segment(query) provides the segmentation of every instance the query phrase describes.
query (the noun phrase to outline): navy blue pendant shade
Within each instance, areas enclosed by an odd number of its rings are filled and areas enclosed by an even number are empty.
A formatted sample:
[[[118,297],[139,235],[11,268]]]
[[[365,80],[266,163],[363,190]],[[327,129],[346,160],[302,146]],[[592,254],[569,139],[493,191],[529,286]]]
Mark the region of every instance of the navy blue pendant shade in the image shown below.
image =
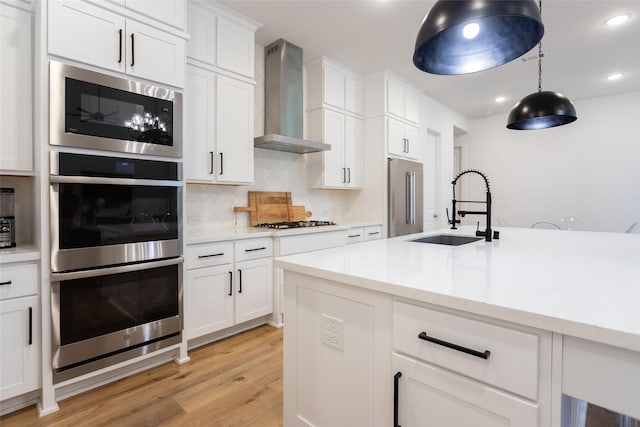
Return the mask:
[[[541,39],[544,33],[544,27],[541,19],[539,7],[534,0],[438,0],[423,21],[416,40],[413,61],[416,67],[428,73],[444,75],[455,75],[472,73],[497,67],[521,56],[533,48]],[[475,24],[476,36],[465,31],[469,24]]]
[[[577,118],[575,107],[567,97],[561,93],[550,91],[538,91],[527,96],[520,100],[512,109],[508,117],[507,128],[517,130],[531,130],[555,127],[574,122]]]

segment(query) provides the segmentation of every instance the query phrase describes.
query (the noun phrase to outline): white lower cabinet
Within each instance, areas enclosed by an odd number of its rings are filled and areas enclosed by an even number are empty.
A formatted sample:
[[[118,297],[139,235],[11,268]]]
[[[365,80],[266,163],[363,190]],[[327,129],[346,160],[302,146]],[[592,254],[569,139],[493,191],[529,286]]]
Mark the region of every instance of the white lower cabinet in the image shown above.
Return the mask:
[[[488,427],[510,426],[519,427],[538,427],[538,409],[537,405],[472,380],[398,354],[393,354],[393,365],[394,379],[397,383],[397,406],[394,410],[398,425],[407,427],[431,425],[441,427],[477,426]]]
[[[0,401],[11,398],[40,388],[40,308],[37,293],[37,264],[21,264],[11,265],[3,264],[0,268]]]
[[[187,267],[184,289],[184,308],[185,334],[188,339],[196,338],[251,320],[273,313],[273,293],[272,238],[258,238],[231,242],[219,242],[207,244],[188,245],[186,253]]]

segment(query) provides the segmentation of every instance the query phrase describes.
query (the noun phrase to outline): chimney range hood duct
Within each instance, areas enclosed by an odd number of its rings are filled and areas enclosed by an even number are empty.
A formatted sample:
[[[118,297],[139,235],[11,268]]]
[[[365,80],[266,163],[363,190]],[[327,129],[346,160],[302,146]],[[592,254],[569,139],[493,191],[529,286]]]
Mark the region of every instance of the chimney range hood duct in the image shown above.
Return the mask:
[[[302,154],[332,149],[331,145],[303,139],[303,85],[302,62],[302,49],[282,39],[280,39],[265,47],[265,135],[254,139],[254,147]]]

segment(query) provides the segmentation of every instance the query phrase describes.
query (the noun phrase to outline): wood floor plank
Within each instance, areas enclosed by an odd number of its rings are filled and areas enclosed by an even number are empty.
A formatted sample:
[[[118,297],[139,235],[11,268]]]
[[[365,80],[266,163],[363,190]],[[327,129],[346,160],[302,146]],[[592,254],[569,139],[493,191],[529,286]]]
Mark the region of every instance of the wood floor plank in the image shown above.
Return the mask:
[[[168,363],[59,402],[60,411],[41,418],[38,417],[34,406],[0,417],[1,427],[82,426],[116,426],[120,427],[157,426],[227,426],[242,427],[246,426],[275,427],[282,426],[282,330],[265,325],[188,352],[192,361],[182,365]]]

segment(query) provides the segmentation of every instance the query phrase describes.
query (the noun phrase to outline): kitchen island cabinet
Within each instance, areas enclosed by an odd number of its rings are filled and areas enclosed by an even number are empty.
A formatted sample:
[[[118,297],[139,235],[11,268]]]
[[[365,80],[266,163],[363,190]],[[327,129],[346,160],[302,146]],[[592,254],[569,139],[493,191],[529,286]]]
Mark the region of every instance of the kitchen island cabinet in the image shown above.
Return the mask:
[[[410,242],[419,235],[374,241],[315,253],[293,255],[277,259],[274,266],[284,269],[284,311],[287,322],[284,337],[284,415],[286,425],[350,425],[354,419],[371,420],[370,425],[391,425],[396,414],[400,425],[465,425],[472,424],[503,425],[561,426],[563,393],[640,419],[640,300],[637,293],[640,282],[640,238],[623,234],[556,231],[502,228],[501,239],[493,242],[478,241],[457,247]],[[474,235],[472,226],[443,231],[447,234]],[[370,393],[364,385],[353,399],[349,387],[353,382],[372,386]],[[394,412],[394,393],[399,403]]]

